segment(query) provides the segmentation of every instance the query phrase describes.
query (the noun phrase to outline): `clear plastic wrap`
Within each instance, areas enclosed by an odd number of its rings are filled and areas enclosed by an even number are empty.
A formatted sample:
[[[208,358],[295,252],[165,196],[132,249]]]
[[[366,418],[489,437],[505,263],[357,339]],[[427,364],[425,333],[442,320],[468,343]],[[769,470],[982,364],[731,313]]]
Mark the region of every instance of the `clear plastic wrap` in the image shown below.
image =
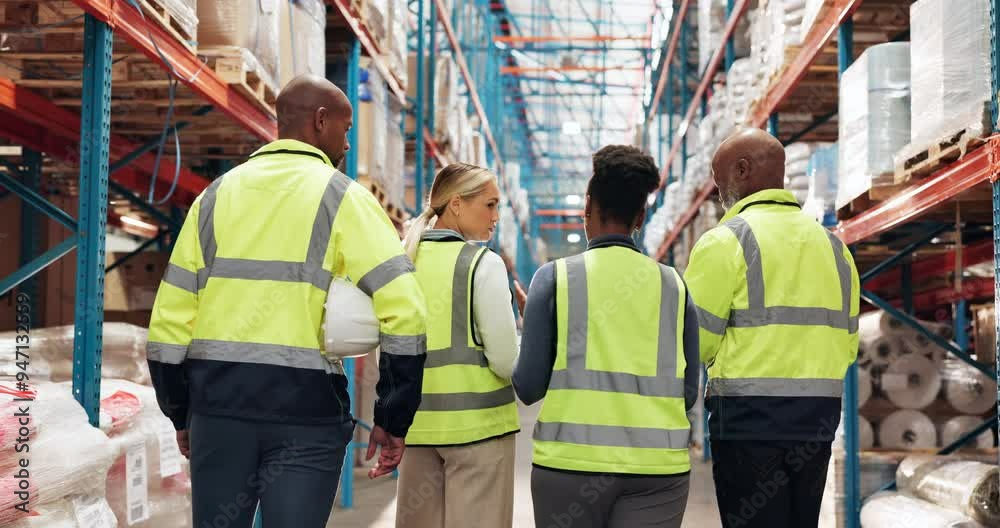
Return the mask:
[[[32,511],[35,515],[26,517],[6,526],[10,528],[116,528],[118,522],[103,495],[87,496],[75,495],[66,498],[40,505]]]
[[[897,485],[900,492],[935,504],[941,507],[959,512],[988,526],[1000,526],[1000,470],[997,466],[974,461],[960,460],[948,457],[922,456],[912,456],[903,460],[897,470]]]
[[[28,508],[33,510],[45,504],[57,501],[72,494],[103,496],[108,470],[112,462],[113,450],[108,438],[102,431],[90,425],[85,411],[72,397],[69,387],[62,384],[40,383],[35,386],[36,395],[33,402],[26,404],[36,424],[37,431],[29,440],[29,450],[23,453],[7,450],[0,452],[0,484],[0,525],[16,520],[23,514],[12,507],[21,500],[12,493],[19,488],[18,481],[13,476],[21,458],[27,459],[30,472],[30,496]],[[11,401],[12,395],[4,393],[0,401]]]
[[[149,2],[157,5],[163,8],[171,18],[174,23],[180,27],[184,35],[193,39],[197,36],[199,21],[197,14],[197,0],[146,0]],[[204,2],[210,0],[201,0]]]
[[[913,528],[917,527],[936,528],[985,528],[978,523],[958,513],[938,506],[922,500],[894,492],[882,492],[868,499],[864,504],[861,510],[861,528]]]
[[[878,439],[880,447],[892,449],[910,450],[917,449],[933,449],[938,443],[936,427],[927,415],[919,411],[908,409],[903,409],[892,413],[881,422],[878,427]]]
[[[451,135],[457,127],[458,82],[457,67],[450,54],[445,52],[438,55],[436,67],[434,92],[435,100],[435,129],[436,140],[443,145],[449,143],[452,139]]]
[[[967,127],[972,128],[977,136],[989,131],[989,105],[991,96],[990,9],[988,0],[919,0],[910,6],[911,38],[911,99],[913,109],[910,142],[913,147],[903,150],[916,152],[924,149],[932,142]]]
[[[712,55],[720,45],[723,31],[727,23],[726,10],[726,0],[698,0],[698,14],[697,29],[699,56],[699,71],[704,71]],[[749,54],[750,46],[748,35],[748,22],[745,17],[740,20],[734,32],[734,44],[737,58],[745,57]]]
[[[983,421],[982,417],[972,416],[955,416],[940,424],[939,431],[940,446],[945,447],[949,446],[980,425]],[[994,433],[988,429],[977,436],[972,445],[972,447],[983,449],[994,447]]]
[[[410,14],[406,0],[389,0],[389,20],[387,40],[388,44],[383,51],[387,59],[387,64],[390,71],[404,87],[408,85],[407,58],[407,47],[408,21]]]
[[[905,409],[923,409],[934,402],[942,386],[942,377],[937,365],[931,360],[921,355],[913,354],[908,354],[900,357],[891,362],[886,371],[881,377],[881,387],[888,397],[897,407]]]
[[[869,47],[841,76],[839,98],[839,135],[838,192],[836,204],[838,209],[869,190],[874,185],[891,185],[894,180],[893,154],[909,142],[910,128],[910,67],[909,42],[894,42]]]
[[[835,213],[835,203],[837,192],[837,176],[838,148],[837,143],[817,149],[811,156],[807,168],[807,173],[809,180],[808,195],[802,209],[811,216],[821,221],[828,215]]]
[[[322,77],[326,77],[326,40],[325,36],[326,18],[326,9],[322,0],[276,0],[279,4],[280,10],[279,35],[280,33],[279,87],[283,88],[294,77],[308,73]]]
[[[199,48],[233,47],[245,49],[244,60],[247,69],[253,68],[264,82],[276,92],[278,91],[280,43],[279,35],[280,17],[278,2],[286,0],[214,0],[197,2]],[[253,59],[248,61],[247,54]]]
[[[108,378],[127,379],[143,385],[151,382],[145,352],[148,331],[144,328],[126,323],[104,323],[103,329],[102,362],[102,377]],[[31,352],[28,373],[31,380],[50,380],[56,382],[66,381],[72,379],[72,366],[74,325],[31,329]],[[0,377],[12,378],[21,370],[15,363],[15,358],[13,354],[0,358]],[[1,332],[0,337],[0,345],[12,349],[16,336],[16,332]]]
[[[953,408],[960,413],[974,415],[980,415],[991,409],[996,403],[997,389],[996,380],[958,359],[948,359],[943,362],[942,371],[942,376],[944,380],[944,390],[946,399]]]
[[[404,207],[404,177],[405,143],[401,128],[404,110],[395,98],[389,96],[387,106],[387,123],[385,143],[385,168],[383,178],[383,186],[389,202],[399,207]]]

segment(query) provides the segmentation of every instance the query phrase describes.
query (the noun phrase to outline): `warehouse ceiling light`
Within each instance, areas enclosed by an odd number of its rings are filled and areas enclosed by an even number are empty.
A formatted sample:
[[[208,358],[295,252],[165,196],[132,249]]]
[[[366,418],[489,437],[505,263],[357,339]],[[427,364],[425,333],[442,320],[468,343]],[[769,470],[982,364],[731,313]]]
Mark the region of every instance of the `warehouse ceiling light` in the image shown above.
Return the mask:
[[[573,121],[567,121],[562,124],[562,132],[564,135],[573,136],[580,135],[582,131],[582,127],[579,122]]]
[[[570,243],[574,244],[580,242],[581,238],[579,234],[577,233],[572,233],[567,236],[567,241]]]
[[[579,205],[582,201],[582,197],[576,194],[571,194],[566,196],[565,200],[567,205],[574,205],[572,206]]]

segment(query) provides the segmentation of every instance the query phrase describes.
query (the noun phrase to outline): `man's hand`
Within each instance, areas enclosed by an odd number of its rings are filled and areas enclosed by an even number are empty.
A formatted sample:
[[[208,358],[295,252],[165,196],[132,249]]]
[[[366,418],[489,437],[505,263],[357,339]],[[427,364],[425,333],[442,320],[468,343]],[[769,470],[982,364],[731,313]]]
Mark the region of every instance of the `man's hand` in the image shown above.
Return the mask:
[[[376,447],[379,447],[379,457],[376,467],[370,470],[368,475],[370,479],[374,479],[384,475],[391,474],[397,467],[400,463],[405,449],[405,442],[403,438],[392,436],[379,426],[373,426],[369,440],[366,461],[372,459],[376,452]]]
[[[179,449],[181,453],[185,458],[190,459],[190,450],[189,437],[188,430],[181,430],[176,432],[176,437],[178,444]]]
[[[519,311],[523,317],[525,305],[527,300],[527,293],[523,289],[518,281],[514,280],[513,282],[515,298]]]

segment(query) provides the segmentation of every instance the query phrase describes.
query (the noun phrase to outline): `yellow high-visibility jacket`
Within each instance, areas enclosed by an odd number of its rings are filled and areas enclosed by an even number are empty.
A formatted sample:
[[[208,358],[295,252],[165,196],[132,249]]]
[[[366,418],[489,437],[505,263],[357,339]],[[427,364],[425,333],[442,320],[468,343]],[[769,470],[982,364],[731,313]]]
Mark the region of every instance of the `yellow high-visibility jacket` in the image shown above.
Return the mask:
[[[148,360],[161,408],[178,429],[185,429],[188,412],[294,423],[336,423],[351,419],[347,382],[341,363],[323,353],[324,303],[332,277],[347,277],[372,297],[382,333],[375,422],[395,436],[405,436],[419,403],[425,350],[425,302],[395,229],[373,196],[360,185],[338,172],[319,149],[295,140],[277,140],[256,151],[250,159],[213,182],[193,203],[178,237],[154,305],[149,333]]]
[[[701,360],[709,366],[707,406],[711,413],[709,430],[714,439],[805,440],[821,438],[831,441],[839,421],[845,371],[857,357],[860,280],[849,249],[832,233],[802,213],[792,193],[776,189],[757,192],[734,205],[717,226],[702,236],[693,249],[684,279],[699,310]]]

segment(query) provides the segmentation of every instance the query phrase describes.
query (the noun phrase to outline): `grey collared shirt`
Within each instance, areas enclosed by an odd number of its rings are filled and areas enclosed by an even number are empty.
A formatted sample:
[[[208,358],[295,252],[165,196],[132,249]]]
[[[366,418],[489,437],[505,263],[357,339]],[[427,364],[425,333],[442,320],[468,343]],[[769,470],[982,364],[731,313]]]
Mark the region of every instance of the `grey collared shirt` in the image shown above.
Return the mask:
[[[515,367],[512,380],[518,397],[526,404],[530,405],[542,399],[547,392],[556,356],[557,333],[555,300],[556,296],[555,270],[554,263],[548,262],[538,270],[531,281],[523,317],[524,321],[520,352]],[[686,363],[684,375],[686,409],[690,410],[696,402],[699,387],[700,371],[699,346],[699,326],[696,307],[689,292],[686,296],[686,304],[683,333],[683,344]],[[610,235],[590,240],[588,250],[612,245],[628,247],[638,251],[633,241],[628,236]]]

